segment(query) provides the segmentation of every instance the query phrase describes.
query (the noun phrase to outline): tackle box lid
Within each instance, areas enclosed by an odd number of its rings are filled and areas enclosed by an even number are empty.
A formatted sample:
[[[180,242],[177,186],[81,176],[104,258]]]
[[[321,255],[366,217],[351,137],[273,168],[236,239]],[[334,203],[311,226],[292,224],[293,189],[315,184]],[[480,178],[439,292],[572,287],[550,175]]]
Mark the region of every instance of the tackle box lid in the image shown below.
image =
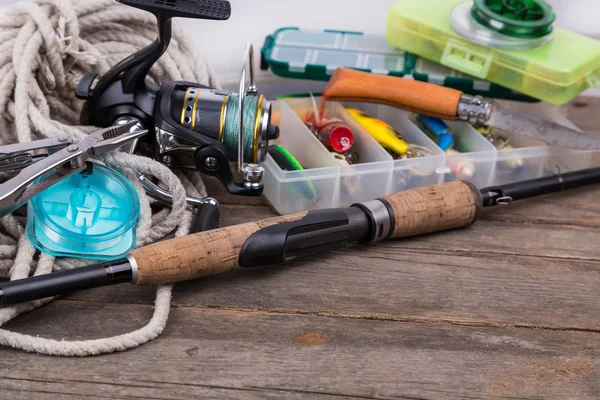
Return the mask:
[[[403,77],[412,77],[417,80],[428,82],[457,89],[469,94],[521,101],[538,101],[523,94],[493,83],[477,79],[434,62],[396,48],[387,43],[385,35],[367,34],[360,32],[325,30],[305,30],[295,27],[286,27],[278,30],[267,37],[261,52],[261,67],[264,71],[270,67],[273,73],[282,77],[326,81],[330,79],[332,74],[337,67],[345,67],[379,74]]]
[[[390,44],[481,79],[485,79],[552,103],[558,104],[566,102],[587,88],[597,85],[600,78],[600,41],[553,26],[550,33],[538,38],[513,37],[487,28],[475,18],[474,5],[491,8],[496,2],[499,8],[505,3],[493,0],[439,0],[404,0],[389,7],[387,39]],[[550,7],[541,0],[515,0],[515,5],[525,7],[534,3],[544,7],[545,13],[551,13]],[[555,95],[543,86],[568,88],[566,96]],[[467,38],[458,33],[462,27],[467,28],[461,31]],[[509,41],[498,42],[498,38]],[[523,24],[523,20],[514,23]],[[475,30],[477,36],[471,36]],[[489,45],[478,44],[485,42]]]

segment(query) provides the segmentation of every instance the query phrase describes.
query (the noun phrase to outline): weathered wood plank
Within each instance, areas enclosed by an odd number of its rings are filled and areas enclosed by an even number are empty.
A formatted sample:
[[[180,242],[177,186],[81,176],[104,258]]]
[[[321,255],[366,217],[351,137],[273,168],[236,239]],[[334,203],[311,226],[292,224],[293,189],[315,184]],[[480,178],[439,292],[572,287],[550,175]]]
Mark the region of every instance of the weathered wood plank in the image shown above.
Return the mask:
[[[125,399],[158,400],[210,398],[245,399],[274,399],[279,398],[281,392],[277,390],[246,388],[242,389],[230,388],[198,384],[191,384],[189,389],[187,383],[178,383],[174,384],[148,381],[135,381],[122,383],[117,380],[113,382],[102,382],[72,380],[64,377],[47,380],[42,377],[38,379],[0,378],[0,388],[2,392],[0,398],[13,400],[50,399],[72,400],[79,399]],[[286,390],[285,397],[291,399],[304,397],[305,394]],[[116,371],[112,371],[109,375],[114,376]]]
[[[5,350],[0,358],[0,371],[5,383],[10,380],[13,390],[21,385],[29,390],[119,398],[185,399],[202,397],[289,398],[324,395],[369,398],[445,399],[466,398],[545,398],[568,399],[597,398],[600,394],[600,335],[593,333],[504,328],[461,327],[445,324],[421,324],[359,319],[174,308],[171,323],[164,333],[150,345],[124,353],[81,359],[60,359]],[[59,301],[9,324],[10,328],[32,334],[43,332],[56,339],[88,337],[116,334],[139,325],[135,315],[150,315],[149,306],[76,304]],[[55,322],[59,313],[63,316],[61,324]],[[114,322],[107,326],[108,317]]]
[[[161,337],[154,342],[127,353],[83,359],[63,359],[31,355],[9,349],[0,349],[0,398],[142,398],[146,399],[342,397],[427,399],[464,398],[598,398],[600,394],[600,311],[596,304],[600,286],[600,255],[597,245],[600,216],[597,188],[589,188],[497,208],[483,214],[481,221],[469,229],[366,247],[339,250],[322,258],[292,263],[289,267],[262,268],[176,285],[171,323]],[[86,339],[123,333],[143,325],[150,316],[154,289],[126,285],[78,293],[8,323],[7,328],[64,339]],[[223,227],[276,215],[264,198],[230,197],[214,179],[206,179],[209,193],[221,200]],[[592,109],[598,109],[600,99],[586,99],[587,107],[569,105],[562,108],[566,116],[587,132],[600,134]]]

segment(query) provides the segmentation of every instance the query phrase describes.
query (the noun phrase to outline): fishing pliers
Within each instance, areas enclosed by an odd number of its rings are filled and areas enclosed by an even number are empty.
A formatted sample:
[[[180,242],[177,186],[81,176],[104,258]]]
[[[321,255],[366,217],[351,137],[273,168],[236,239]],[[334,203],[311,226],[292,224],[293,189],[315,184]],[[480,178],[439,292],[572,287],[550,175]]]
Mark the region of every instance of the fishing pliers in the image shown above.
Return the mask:
[[[26,203],[33,197],[45,189],[75,173],[82,171],[89,167],[88,159],[93,156],[113,151],[144,136],[149,131],[142,129],[132,129],[136,123],[128,123],[99,130],[78,141],[71,140],[67,135],[34,141],[0,146],[0,171],[15,176],[0,185],[0,217],[11,213]]]

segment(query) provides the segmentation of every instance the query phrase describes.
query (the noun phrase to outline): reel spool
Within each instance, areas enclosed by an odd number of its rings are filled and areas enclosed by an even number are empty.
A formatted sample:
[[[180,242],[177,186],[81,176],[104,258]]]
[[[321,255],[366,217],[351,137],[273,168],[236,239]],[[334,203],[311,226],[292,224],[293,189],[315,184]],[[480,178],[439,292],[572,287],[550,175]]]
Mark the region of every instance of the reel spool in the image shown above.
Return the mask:
[[[542,0],[474,0],[457,5],[452,11],[450,21],[451,26],[456,32],[469,41],[486,46],[512,50],[521,50],[530,49],[542,46],[550,42],[553,37],[552,26],[555,20],[555,16],[550,6]]]
[[[166,155],[172,166],[183,168],[196,168],[206,174],[216,176],[225,184],[230,193],[252,195],[261,194],[264,169],[258,164],[265,160],[269,140],[277,139],[279,135],[279,128],[271,123],[272,104],[258,93],[253,70],[254,54],[252,45],[247,43],[242,66],[238,93],[228,92],[198,86],[180,85],[162,89],[162,99],[170,100],[163,108],[169,110],[171,119],[187,130],[215,140],[219,144],[204,147],[193,144],[190,137],[185,138],[180,130],[176,135],[168,134],[175,131],[172,127],[158,131],[159,159],[164,160]],[[239,173],[243,176],[243,184],[236,183],[231,172],[224,165],[228,166],[231,161],[237,161]],[[250,82],[246,87],[247,68],[249,68]]]
[[[278,130],[276,126],[271,124],[271,103],[259,94],[254,83],[254,71],[250,66],[250,86],[245,88],[245,64],[253,65],[253,46],[248,44],[245,51],[240,88],[240,94],[203,87],[196,87],[180,88],[173,93],[173,106],[171,112],[172,117],[186,128],[221,141],[226,147],[231,160],[237,159],[240,142],[240,130],[243,137],[243,162],[258,164],[265,160],[268,140],[276,139],[278,135]]]
[[[90,162],[86,170],[72,175],[40,193],[28,203],[27,233],[29,238],[36,248],[43,252],[56,256],[83,258],[97,260],[113,260],[121,258],[127,254],[135,247],[136,242],[135,227],[140,213],[140,202],[136,191],[126,178],[113,169]]]

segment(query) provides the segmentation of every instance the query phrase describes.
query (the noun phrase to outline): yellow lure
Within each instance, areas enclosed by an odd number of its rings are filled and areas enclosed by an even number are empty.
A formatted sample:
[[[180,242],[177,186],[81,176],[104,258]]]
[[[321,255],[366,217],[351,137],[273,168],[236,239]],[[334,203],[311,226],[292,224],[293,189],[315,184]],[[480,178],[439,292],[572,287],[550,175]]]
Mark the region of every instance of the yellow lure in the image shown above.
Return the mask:
[[[408,150],[408,143],[404,140],[400,139],[401,134],[384,122],[380,120],[367,115],[360,111],[352,108],[347,108],[348,113],[383,147],[401,156],[405,155]]]

